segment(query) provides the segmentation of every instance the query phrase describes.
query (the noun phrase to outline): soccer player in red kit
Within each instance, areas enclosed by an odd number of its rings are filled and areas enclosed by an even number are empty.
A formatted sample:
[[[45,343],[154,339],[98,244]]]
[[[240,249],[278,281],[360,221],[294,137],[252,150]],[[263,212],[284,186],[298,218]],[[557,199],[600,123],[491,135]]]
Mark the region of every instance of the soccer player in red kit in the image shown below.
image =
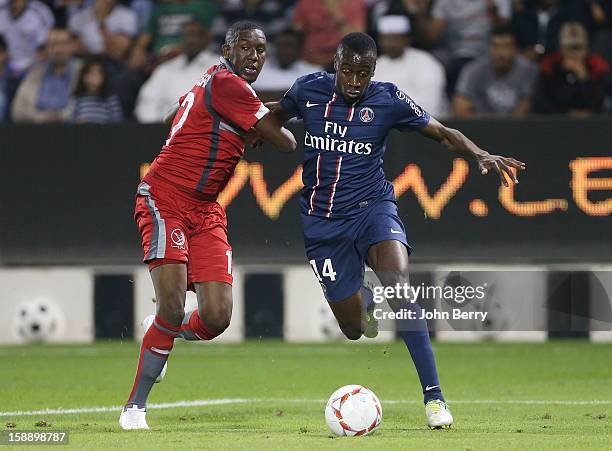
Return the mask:
[[[138,188],[135,215],[142,239],[145,261],[149,266],[157,301],[157,314],[143,321],[146,331],[142,343],[134,386],[120,417],[120,426],[124,429],[149,429],[146,420],[146,401],[153,384],[165,368],[175,337],[191,340],[210,340],[222,333],[229,325],[232,311],[232,250],[227,239],[225,211],[215,200],[231,177],[244,152],[245,139],[265,138],[282,151],[294,152],[296,143],[294,138],[267,109],[250,86],[258,77],[266,58],[266,37],[258,26],[249,22],[238,22],[228,29],[220,63],[207,70],[197,84],[179,100],[179,105],[170,115],[172,127],[165,144]],[[187,288],[196,291],[199,308],[190,312],[183,312]]]

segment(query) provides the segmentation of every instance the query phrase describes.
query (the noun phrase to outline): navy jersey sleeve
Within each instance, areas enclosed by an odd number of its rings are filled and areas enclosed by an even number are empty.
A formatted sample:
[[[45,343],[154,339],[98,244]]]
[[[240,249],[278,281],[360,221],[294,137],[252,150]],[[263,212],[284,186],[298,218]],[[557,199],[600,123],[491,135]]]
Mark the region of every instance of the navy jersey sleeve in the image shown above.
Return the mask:
[[[302,113],[300,103],[300,99],[306,86],[311,83],[315,83],[320,79],[324,78],[325,74],[324,72],[313,72],[315,73],[308,74],[298,78],[284,95],[280,102],[283,109],[293,117],[298,119],[302,119]]]
[[[419,130],[428,125],[431,116],[421,107],[414,102],[408,95],[394,85],[391,85],[394,106],[394,116],[395,118],[393,127],[401,131]]]
[[[301,113],[299,109],[298,97],[298,93],[301,82],[303,77],[297,79],[293,84],[289,90],[285,93],[280,101],[280,103],[283,109],[284,110],[293,117],[298,117],[296,118],[301,119]]]

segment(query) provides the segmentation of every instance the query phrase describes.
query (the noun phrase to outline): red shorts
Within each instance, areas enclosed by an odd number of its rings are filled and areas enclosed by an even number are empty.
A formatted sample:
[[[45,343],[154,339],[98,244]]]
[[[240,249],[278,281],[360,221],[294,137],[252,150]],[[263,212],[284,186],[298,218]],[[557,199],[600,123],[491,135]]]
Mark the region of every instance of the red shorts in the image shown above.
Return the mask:
[[[192,290],[192,283],[197,282],[217,281],[232,284],[232,249],[227,240],[227,224],[225,212],[222,206],[214,201],[204,201],[193,198],[172,185],[155,181],[155,187],[143,181],[138,187],[134,217],[141,235],[144,254],[144,262],[149,264],[150,269],[165,263],[186,262],[188,270],[188,284]]]

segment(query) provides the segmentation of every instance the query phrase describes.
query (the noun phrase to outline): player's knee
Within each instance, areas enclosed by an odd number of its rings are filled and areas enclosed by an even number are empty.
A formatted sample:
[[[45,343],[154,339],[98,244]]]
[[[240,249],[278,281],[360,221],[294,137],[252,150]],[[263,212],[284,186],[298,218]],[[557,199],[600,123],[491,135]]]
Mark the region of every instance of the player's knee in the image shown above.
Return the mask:
[[[211,332],[215,333],[215,336],[219,335],[225,331],[229,327],[231,319],[231,307],[229,310],[225,309],[212,311],[209,311],[204,318],[204,321],[206,325]]]
[[[344,326],[346,327],[341,327],[341,329],[344,335],[350,340],[357,340],[361,338],[363,331],[359,328],[352,327],[348,327]]]
[[[383,286],[389,287],[402,286],[409,284],[408,269],[399,268],[399,269],[391,271],[386,271],[382,272],[379,276],[380,281]]]
[[[362,335],[365,330],[366,325],[364,321],[359,322],[355,321],[353,322],[345,323],[340,325],[341,330],[346,337],[350,340],[358,340]]]
[[[228,299],[224,294],[220,299],[214,300],[217,302],[210,302],[206,308],[200,310],[200,316],[209,330],[216,335],[219,335],[225,331],[230,325],[232,312],[232,302],[231,295]]]

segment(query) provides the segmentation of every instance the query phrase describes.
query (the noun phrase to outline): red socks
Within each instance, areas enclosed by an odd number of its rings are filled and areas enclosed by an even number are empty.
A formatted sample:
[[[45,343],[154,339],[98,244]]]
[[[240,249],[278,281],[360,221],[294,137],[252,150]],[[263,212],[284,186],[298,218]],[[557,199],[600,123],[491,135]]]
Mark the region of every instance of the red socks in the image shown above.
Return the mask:
[[[208,329],[201,320],[197,309],[186,313],[185,318],[181,327],[181,336],[187,340],[211,340],[220,334]]]
[[[173,347],[174,340],[180,331],[180,327],[175,327],[163,321],[156,315],[154,322],[144,335],[140,353],[137,372],[132,390],[126,406],[130,406],[135,405],[141,408],[145,407],[146,401],[153,384],[161,372]]]
[[[155,354],[162,357],[167,357],[173,347],[174,341],[180,330],[180,326],[178,327],[173,326],[165,322],[156,315],[153,324],[144,335],[142,344],[142,348],[146,348]]]

